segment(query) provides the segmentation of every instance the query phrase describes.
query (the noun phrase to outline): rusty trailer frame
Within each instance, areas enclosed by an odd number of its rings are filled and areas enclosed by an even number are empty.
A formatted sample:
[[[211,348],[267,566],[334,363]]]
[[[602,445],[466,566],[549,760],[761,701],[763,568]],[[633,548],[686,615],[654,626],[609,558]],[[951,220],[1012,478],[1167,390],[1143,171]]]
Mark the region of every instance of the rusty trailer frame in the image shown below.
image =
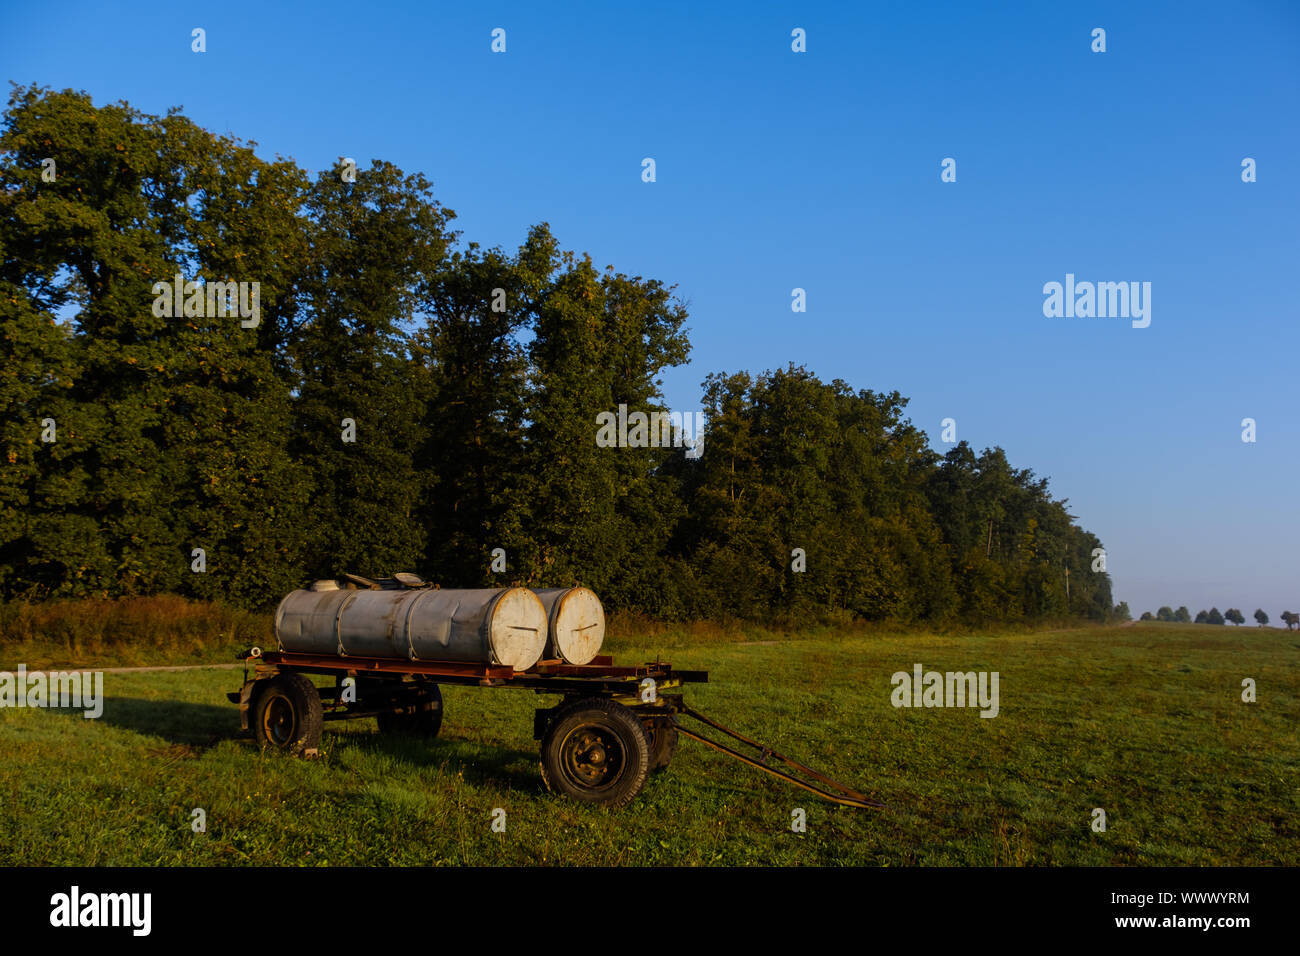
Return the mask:
[[[708,682],[708,671],[674,669],[669,663],[658,661],[619,667],[605,654],[582,666],[547,659],[522,672],[507,666],[267,651],[254,647],[238,655],[246,663],[242,688],[226,696],[239,706],[242,729],[253,729],[260,743],[305,756],[315,755],[322,721],[376,717],[385,725],[436,735],[441,723],[441,696],[435,684],[515,688],[564,697],[560,705],[535,710],[533,739],[541,741],[543,777],[548,787],[580,801],[618,806],[629,802],[643,788],[648,772],[668,766],[679,733],[761,771],[841,806],[882,809],[886,806],[703,715],[682,702],[683,685]],[[753,757],[681,723],[686,716],[754,751]],[[344,679],[350,677],[365,696],[344,703]],[[316,687],[305,675],[334,676],[335,687]]]

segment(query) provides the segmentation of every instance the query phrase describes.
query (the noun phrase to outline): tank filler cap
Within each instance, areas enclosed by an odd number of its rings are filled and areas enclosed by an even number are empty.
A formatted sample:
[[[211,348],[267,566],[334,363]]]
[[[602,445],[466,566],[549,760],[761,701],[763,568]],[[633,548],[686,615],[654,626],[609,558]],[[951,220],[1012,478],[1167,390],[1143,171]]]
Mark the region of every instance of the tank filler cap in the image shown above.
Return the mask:
[[[405,587],[410,588],[417,588],[425,586],[426,582],[416,574],[405,572],[396,572],[393,576],[396,581]]]
[[[338,590],[339,586],[337,581],[332,579],[322,579],[312,583],[310,587],[310,591],[325,591]]]

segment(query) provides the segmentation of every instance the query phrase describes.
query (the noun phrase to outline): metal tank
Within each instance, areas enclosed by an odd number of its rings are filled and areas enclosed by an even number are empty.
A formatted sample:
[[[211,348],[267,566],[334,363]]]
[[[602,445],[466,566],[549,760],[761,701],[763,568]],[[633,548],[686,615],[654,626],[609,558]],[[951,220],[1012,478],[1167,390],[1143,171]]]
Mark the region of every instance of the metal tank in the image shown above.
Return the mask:
[[[570,664],[585,665],[596,657],[602,645],[605,632],[605,618],[599,598],[591,590],[581,587],[534,590],[546,609],[548,624],[548,638],[545,653],[545,659],[559,658]]]
[[[275,615],[275,631],[280,651],[425,661],[462,662],[508,666],[520,672],[533,666],[540,658],[547,645],[547,612],[534,592],[523,588],[446,590],[405,587],[378,587],[357,590],[340,588],[336,581],[318,581],[306,590],[295,590],[282,600]]]

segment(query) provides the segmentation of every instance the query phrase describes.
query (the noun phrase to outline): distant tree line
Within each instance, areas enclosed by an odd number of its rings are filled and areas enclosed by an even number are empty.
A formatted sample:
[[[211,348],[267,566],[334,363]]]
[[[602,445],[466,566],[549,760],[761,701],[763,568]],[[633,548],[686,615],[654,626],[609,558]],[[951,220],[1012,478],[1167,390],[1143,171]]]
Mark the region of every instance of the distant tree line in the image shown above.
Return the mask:
[[[1167,606],[1162,606],[1154,615],[1150,612],[1144,612],[1141,616],[1140,621],[1152,621],[1222,625],[1226,622],[1242,626],[1246,620],[1240,609],[1230,608],[1221,613],[1215,606],[1208,611],[1200,610],[1193,620],[1186,606],[1180,606],[1176,611]],[[1280,618],[1287,625],[1288,631],[1300,625],[1300,614],[1288,610],[1281,612]],[[1253,616],[1259,626],[1268,626],[1269,615],[1261,609],[1256,609]],[[1127,604],[1122,602],[1121,606],[1127,614]]]
[[[463,241],[426,180],[383,161],[310,175],[288,159],[260,160],[246,143],[209,133],[175,111],[152,117],[123,104],[95,108],[87,94],[17,87],[0,131],[0,318],[4,469],[0,485],[0,595],[7,598],[174,593],[260,608],[311,578],[412,570],[446,587],[588,584],[610,605],[666,618],[795,616],[941,622],[1112,616],[1110,579],[1096,560],[1101,546],[1029,470],[1013,468],[999,447],[977,453],[964,442],[940,456],[903,414],[907,399],[820,380],[805,368],[708,376],[702,390],[708,431],[698,459],[675,447],[599,447],[597,416],[620,409],[665,411],[658,376],[688,358],[685,308],[662,282],[596,268],[590,257],[563,250],[543,223],[513,252]],[[240,310],[231,317],[223,283],[239,283]]]

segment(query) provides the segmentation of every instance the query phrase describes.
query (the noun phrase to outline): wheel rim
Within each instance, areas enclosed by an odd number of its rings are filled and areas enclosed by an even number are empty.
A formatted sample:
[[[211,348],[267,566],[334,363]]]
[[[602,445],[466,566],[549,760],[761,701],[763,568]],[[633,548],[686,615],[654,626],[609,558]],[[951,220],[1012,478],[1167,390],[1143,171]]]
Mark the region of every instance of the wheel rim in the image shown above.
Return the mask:
[[[584,726],[575,729],[566,736],[561,749],[561,770],[574,785],[587,790],[603,790],[613,785],[619,778],[626,763],[626,752],[622,742],[616,734],[607,728],[591,726]]]
[[[294,715],[292,705],[285,697],[277,695],[269,701],[264,713],[263,726],[266,738],[278,746],[283,746],[289,743],[293,737],[294,727]]]

